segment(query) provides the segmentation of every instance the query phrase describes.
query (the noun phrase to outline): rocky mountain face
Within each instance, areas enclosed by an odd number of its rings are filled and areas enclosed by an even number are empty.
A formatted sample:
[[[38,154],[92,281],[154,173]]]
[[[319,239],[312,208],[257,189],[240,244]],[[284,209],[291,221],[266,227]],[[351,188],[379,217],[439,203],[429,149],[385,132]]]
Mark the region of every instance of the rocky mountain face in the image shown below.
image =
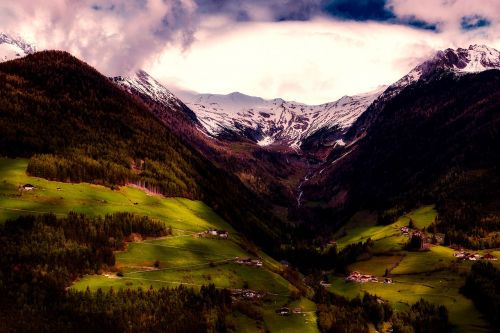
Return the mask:
[[[194,122],[197,122],[197,115],[187,107],[184,103],[165,87],[143,70],[138,70],[133,76],[120,76],[111,78],[115,83],[129,92],[135,94],[140,94],[145,100],[148,99],[152,102],[155,102],[164,107],[176,112],[179,112],[186,116]],[[157,115],[161,118],[162,118],[162,115]],[[168,117],[168,114],[163,115]]]
[[[287,101],[279,98],[268,100],[242,94],[237,92],[226,95],[180,93],[181,99],[197,114],[198,118],[208,133],[215,137],[225,138],[236,135],[242,136],[262,146],[289,147],[298,150],[306,138],[323,129],[338,128],[342,134],[366,109],[383,91],[382,88],[370,93],[354,96],[345,96],[334,102],[318,105],[308,105],[300,103]]]
[[[337,101],[320,105],[309,105],[284,100],[279,98],[268,100],[235,92],[227,95],[179,93],[180,98],[192,109],[208,134],[218,138],[229,139],[244,137],[262,146],[272,147],[290,147],[296,150],[302,149],[308,151],[313,148],[342,146],[347,141],[344,135],[372,104],[376,105],[381,104],[397,95],[404,89],[419,81],[428,79],[437,73],[447,71],[460,75],[500,67],[500,53],[496,50],[483,45],[472,45],[467,49],[449,49],[437,52],[434,56],[416,67],[401,79],[388,87],[382,87],[372,92],[355,96],[345,96]]]
[[[492,69],[500,69],[500,53],[497,49],[490,48],[484,45],[472,45],[466,49],[462,48],[454,49],[449,48],[443,51],[438,51],[434,56],[418,65],[414,68],[406,75],[396,82],[388,87],[357,120],[352,126],[346,134],[345,141],[353,141],[363,135],[374,119],[376,115],[385,105],[390,100],[399,94],[405,89],[418,83],[427,82],[447,74],[457,77],[472,73],[477,73]]]
[[[434,56],[420,64],[392,85],[367,94],[343,97],[337,101],[314,106],[277,99],[267,100],[238,93],[226,95],[178,93],[179,98],[143,70],[129,77],[117,77],[110,79],[124,90],[140,99],[154,115],[179,136],[216,164],[236,176],[250,188],[283,207],[309,202],[323,202],[328,207],[338,207],[353,202],[370,202],[408,191],[409,178],[414,186],[428,186],[442,176],[441,171],[454,166],[456,161],[469,161],[453,142],[457,142],[473,151],[484,151],[476,147],[485,140],[467,142],[468,135],[489,124],[484,114],[492,115],[491,110],[475,113],[465,109],[481,110],[479,97],[491,102],[496,77],[485,76],[474,80],[475,75],[491,69],[500,69],[500,52],[487,46],[473,45],[466,49],[449,49],[437,52]],[[35,47],[0,33],[0,47],[17,48],[25,54],[33,52]],[[444,168],[419,172],[416,168],[428,165],[415,156],[416,152]],[[445,159],[437,159],[421,150],[423,146],[437,156],[444,153]],[[413,139],[404,140],[410,133],[413,137],[424,135],[430,142]],[[488,89],[481,89],[481,80],[492,79]],[[415,168],[406,168],[403,162],[407,156],[411,156],[407,162],[415,164]],[[472,127],[456,120],[457,117],[477,124]],[[447,107],[448,102],[464,113],[456,113]],[[456,137],[455,132],[460,134],[462,139]]]
[[[439,51],[431,58],[418,65],[402,78],[388,88],[381,97],[386,99],[395,95],[408,86],[420,80],[426,80],[439,72],[452,72],[459,76],[468,73],[475,73],[490,69],[500,68],[500,52],[495,49],[482,45],[472,45],[467,49],[462,48],[454,49],[449,48],[443,51]]]
[[[196,114],[171,92],[144,71],[138,71],[134,75],[126,77],[121,76],[110,79],[121,88],[144,103],[150,112],[180,138],[196,149],[208,159],[226,171],[235,175],[250,189],[273,202],[279,202],[284,205],[293,200],[294,192],[294,185],[287,184],[286,180],[297,173],[301,174],[303,163],[297,159],[294,152],[286,153],[267,150],[241,135],[237,133],[232,133],[232,137],[226,136],[224,140],[209,133],[199,120]]]
[[[303,202],[321,203],[323,212],[369,209],[393,208],[402,211],[423,202],[438,203],[438,211],[445,215],[464,208],[462,203],[468,203],[475,207],[488,207],[474,216],[479,220],[483,219],[485,210],[497,217],[500,210],[497,205],[500,199],[498,169],[500,158],[497,147],[500,142],[499,129],[500,91],[500,60],[498,51],[482,46],[472,46],[468,49],[446,50],[418,66],[406,76],[387,89],[352,126],[345,137],[345,146],[334,149],[325,161],[315,168],[301,186]]]

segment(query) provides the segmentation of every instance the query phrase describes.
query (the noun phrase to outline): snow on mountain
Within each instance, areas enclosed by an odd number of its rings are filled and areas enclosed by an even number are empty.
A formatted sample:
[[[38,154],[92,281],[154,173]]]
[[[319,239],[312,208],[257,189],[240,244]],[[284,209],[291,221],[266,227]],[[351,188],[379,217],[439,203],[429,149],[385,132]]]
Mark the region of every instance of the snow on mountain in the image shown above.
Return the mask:
[[[288,146],[298,148],[303,140],[319,129],[337,127],[341,129],[347,129],[384,90],[380,89],[376,91],[358,96],[345,96],[335,102],[318,105],[308,105],[300,103],[287,101],[279,98],[268,100],[257,97],[248,96],[237,92],[227,95],[178,93],[179,95],[192,110],[197,114],[198,118],[207,131],[215,137],[229,130],[243,135],[252,139],[262,146],[267,146],[272,144]]]
[[[120,76],[112,78],[113,80],[121,86],[129,90],[134,89],[139,92],[150,97],[156,101],[161,102],[164,106],[180,107],[180,100],[171,92],[161,84],[153,78],[146,72],[142,70],[138,70],[134,75],[127,77]]]
[[[127,77],[121,76],[111,78],[114,82],[126,90],[132,93],[137,93],[143,96],[146,96],[155,102],[165,107],[175,110],[181,111],[190,117],[193,121],[197,121],[196,115],[178,98],[160,83],[143,70],[139,70],[132,75]]]
[[[13,37],[4,33],[0,33],[0,62],[6,61],[22,57],[35,52],[36,50],[35,46],[30,44],[26,42],[22,39],[18,37]]]
[[[468,73],[475,73],[491,69],[500,69],[500,53],[497,49],[490,48],[484,45],[472,45],[467,49],[460,48],[454,49],[449,48],[443,51],[438,51],[434,56],[417,66],[406,75],[388,88],[381,98],[385,98],[394,96],[406,87],[416,82],[422,78],[424,79],[439,71],[448,71],[460,75]]]
[[[388,88],[384,87],[372,92],[355,96],[345,96],[334,102],[318,105],[309,105],[284,100],[279,98],[267,100],[259,97],[255,97],[236,92],[227,95],[207,94],[198,94],[184,91],[176,92],[180,99],[144,71],[139,71],[130,77],[118,77],[113,80],[129,91],[135,90],[166,106],[189,113],[191,118],[200,122],[206,132],[215,137],[219,137],[234,133],[250,139],[262,146],[276,145],[289,146],[296,149],[300,147],[303,140],[320,130],[336,128],[344,133],[374,101],[383,101],[394,96],[406,87],[441,70],[452,71],[458,75],[500,67],[500,52],[485,46],[473,45],[466,49],[449,49],[437,52],[433,57],[417,66],[405,76]]]
[[[451,71],[459,75],[466,73],[477,72],[500,67],[500,53],[496,50],[483,45],[473,45],[466,49],[461,48],[439,51],[431,58],[416,67],[405,76],[389,87],[365,94],[354,96],[345,96],[335,102],[312,106],[280,99],[267,100],[257,97],[248,96],[237,92],[226,95],[180,93],[181,98],[196,114],[208,133],[214,136],[222,135],[229,131],[236,132],[256,141],[259,145],[266,146],[272,144],[290,146],[294,148],[300,147],[302,141],[321,129],[339,128],[344,131],[351,126],[366,109],[375,101],[384,101],[396,95],[406,87],[420,80],[428,77],[440,70]]]

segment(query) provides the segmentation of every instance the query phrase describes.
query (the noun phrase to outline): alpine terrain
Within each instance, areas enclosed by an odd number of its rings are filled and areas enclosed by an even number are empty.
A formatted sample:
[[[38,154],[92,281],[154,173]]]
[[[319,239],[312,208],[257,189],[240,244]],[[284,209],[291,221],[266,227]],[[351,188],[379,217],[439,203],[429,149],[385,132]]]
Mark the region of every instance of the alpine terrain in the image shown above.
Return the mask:
[[[373,91],[318,105],[250,96],[237,92],[223,95],[177,90],[175,82],[162,82],[143,69],[111,77],[63,50],[38,50],[25,40],[0,32],[0,297],[0,332],[421,332],[497,332],[500,324],[500,51],[484,45],[438,51],[396,82]],[[150,2],[131,5],[91,5],[91,15],[126,14],[132,30],[137,27],[132,11],[149,9]],[[191,4],[176,1],[153,34],[160,39],[190,17],[175,6]],[[244,12],[238,12],[238,23],[253,19]],[[103,30],[111,47],[118,37]],[[201,33],[192,38],[203,43],[205,36]],[[413,30],[423,23],[410,21]],[[203,22],[212,27],[216,19]],[[135,50],[132,42],[125,49]]]

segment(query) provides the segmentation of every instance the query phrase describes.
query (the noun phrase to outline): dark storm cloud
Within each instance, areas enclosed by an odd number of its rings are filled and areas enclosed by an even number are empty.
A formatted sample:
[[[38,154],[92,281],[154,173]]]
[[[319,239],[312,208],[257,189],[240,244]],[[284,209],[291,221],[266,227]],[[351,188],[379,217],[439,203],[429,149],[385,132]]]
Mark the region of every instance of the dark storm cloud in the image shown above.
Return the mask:
[[[246,0],[196,0],[198,7],[198,12],[202,14],[220,14],[229,16],[237,21],[247,21],[254,20],[256,16],[255,13],[258,9],[266,10],[270,16],[265,18],[274,21],[278,21],[297,20],[302,21],[307,20],[321,12],[321,0],[254,0],[250,1]]]
[[[479,28],[486,27],[490,25],[491,25],[491,21],[486,18],[479,15],[468,15],[470,16],[466,16],[462,17],[460,24],[462,29],[465,30],[473,30]]]
[[[386,8],[386,0],[332,0],[328,1],[323,1],[323,10],[333,16],[345,19],[350,19],[358,21],[374,20],[375,21],[386,21],[395,18],[394,14]]]
[[[388,22],[390,23],[411,26],[422,29],[433,30],[437,30],[437,25],[410,16],[400,18],[396,16],[388,5],[387,0],[251,0],[196,0],[198,7],[198,13],[205,15],[215,14],[228,16],[236,21],[250,21],[254,20],[275,21],[306,21],[311,19],[316,16],[320,15],[343,20]],[[257,10],[263,10],[269,15],[263,16],[256,15]]]

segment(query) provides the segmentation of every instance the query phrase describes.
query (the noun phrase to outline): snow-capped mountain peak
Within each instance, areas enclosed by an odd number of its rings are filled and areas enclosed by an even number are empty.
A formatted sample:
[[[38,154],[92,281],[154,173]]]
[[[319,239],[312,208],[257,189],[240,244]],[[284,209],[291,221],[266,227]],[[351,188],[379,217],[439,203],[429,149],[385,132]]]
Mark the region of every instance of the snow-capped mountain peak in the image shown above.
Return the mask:
[[[4,33],[0,33],[0,62],[6,61],[26,56],[27,55],[36,52],[36,47],[33,45],[28,43],[19,37],[14,37],[10,35]]]
[[[127,77],[119,76],[112,79],[121,86],[128,89],[134,89],[141,93],[150,97],[157,101],[161,101],[163,105],[175,106],[180,107],[179,99],[171,92],[160,83],[157,81],[146,72],[142,70],[139,70],[131,76]]]
[[[267,100],[257,97],[250,96],[237,92],[226,95],[178,93],[181,97],[192,110],[197,114],[198,118],[208,133],[214,136],[224,135],[227,131],[238,133],[254,141],[261,146],[275,145],[288,146],[296,149],[300,147],[303,140],[320,129],[337,127],[342,131],[348,128],[382,92],[383,88],[371,93],[355,96],[345,96],[335,102],[318,105],[307,105],[302,103],[286,101],[280,98]]]
[[[181,111],[194,121],[197,121],[196,115],[178,98],[169,90],[143,70],[139,70],[130,76],[118,76],[110,79],[113,81],[124,89],[132,93],[141,95],[142,97],[146,97],[158,104],[171,109]]]
[[[476,73],[491,69],[500,69],[500,51],[485,45],[472,45],[466,49],[462,48],[454,49],[449,48],[443,51],[438,51],[434,56],[420,64],[413,69],[409,73],[394,84],[390,86],[387,92],[391,96],[393,96],[406,87],[423,78],[427,78],[438,71],[448,71],[459,75],[467,73]]]
[[[437,70],[445,70],[452,71],[456,73],[472,73],[479,72],[490,69],[496,69],[500,68],[500,52],[495,49],[482,45],[472,45],[467,49],[462,48],[454,49],[449,48],[443,51],[439,51],[430,59],[415,68],[414,70],[420,71],[422,75],[428,75]]]

